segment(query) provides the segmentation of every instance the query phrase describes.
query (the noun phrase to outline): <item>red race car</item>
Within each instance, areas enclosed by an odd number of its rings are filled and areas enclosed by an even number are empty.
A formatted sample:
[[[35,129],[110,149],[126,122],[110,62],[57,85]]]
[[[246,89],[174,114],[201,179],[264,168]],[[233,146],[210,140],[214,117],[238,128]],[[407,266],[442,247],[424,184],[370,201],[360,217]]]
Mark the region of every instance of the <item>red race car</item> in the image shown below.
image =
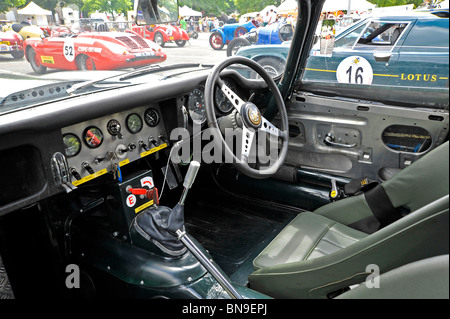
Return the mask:
[[[155,25],[151,26],[148,25],[144,26],[133,26],[131,30],[140,35],[140,36],[144,38],[155,42],[163,48],[166,42],[175,42],[179,47],[183,47],[190,38],[186,31],[176,26],[170,25]]]
[[[0,32],[0,54],[10,54],[16,59],[20,59],[24,57],[23,43],[23,39],[22,38],[18,33],[11,31],[8,31],[4,32]]]
[[[160,46],[135,34],[120,32],[97,32],[73,33],[68,27],[60,27],[52,29],[50,37],[41,39],[37,38],[30,38],[24,41],[24,46],[26,58],[33,70],[37,73],[45,73],[47,68],[51,68],[69,70],[108,70],[132,67],[136,67],[165,61],[167,56],[162,50]]]

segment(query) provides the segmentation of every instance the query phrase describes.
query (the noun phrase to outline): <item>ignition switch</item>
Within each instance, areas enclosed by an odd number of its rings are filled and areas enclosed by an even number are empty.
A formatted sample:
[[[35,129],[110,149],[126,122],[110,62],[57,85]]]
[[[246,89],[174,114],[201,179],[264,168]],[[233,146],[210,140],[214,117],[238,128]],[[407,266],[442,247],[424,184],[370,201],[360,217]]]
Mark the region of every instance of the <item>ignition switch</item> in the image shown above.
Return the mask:
[[[123,136],[121,132],[121,127],[120,123],[116,120],[113,119],[108,122],[107,127],[108,132],[113,136],[117,136],[119,139],[123,139]]]

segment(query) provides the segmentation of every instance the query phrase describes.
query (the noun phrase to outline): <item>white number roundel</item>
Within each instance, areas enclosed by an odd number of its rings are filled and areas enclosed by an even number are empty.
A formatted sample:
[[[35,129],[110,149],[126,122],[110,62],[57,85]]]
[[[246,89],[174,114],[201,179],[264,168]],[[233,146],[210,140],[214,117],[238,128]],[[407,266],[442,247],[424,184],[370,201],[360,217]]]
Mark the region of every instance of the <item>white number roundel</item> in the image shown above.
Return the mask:
[[[373,78],[373,70],[370,63],[364,58],[359,56],[351,56],[343,60],[339,65],[337,69],[337,80],[339,83],[360,84],[364,84],[368,85],[372,84]]]
[[[75,47],[73,39],[68,39],[64,42],[63,49],[63,54],[65,58],[68,62],[73,62],[75,58]]]

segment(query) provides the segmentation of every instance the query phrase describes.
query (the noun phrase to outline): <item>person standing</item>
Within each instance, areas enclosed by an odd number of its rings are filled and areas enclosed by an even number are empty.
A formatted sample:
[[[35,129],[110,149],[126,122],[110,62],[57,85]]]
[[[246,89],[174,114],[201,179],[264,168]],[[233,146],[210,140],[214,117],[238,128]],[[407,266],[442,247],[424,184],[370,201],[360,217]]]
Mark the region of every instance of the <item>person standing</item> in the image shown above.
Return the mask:
[[[263,25],[264,22],[262,17],[260,13],[258,13],[256,17],[256,21],[257,21],[259,25]]]
[[[266,13],[264,17],[263,18],[263,25],[266,26],[269,22],[270,18],[269,13],[269,11],[266,11]]]
[[[217,28],[219,28],[219,21],[217,17],[216,17],[214,21],[214,26],[215,30]]]
[[[186,22],[184,18],[185,17],[181,17],[180,21],[180,25],[181,29],[186,30],[187,28]]]

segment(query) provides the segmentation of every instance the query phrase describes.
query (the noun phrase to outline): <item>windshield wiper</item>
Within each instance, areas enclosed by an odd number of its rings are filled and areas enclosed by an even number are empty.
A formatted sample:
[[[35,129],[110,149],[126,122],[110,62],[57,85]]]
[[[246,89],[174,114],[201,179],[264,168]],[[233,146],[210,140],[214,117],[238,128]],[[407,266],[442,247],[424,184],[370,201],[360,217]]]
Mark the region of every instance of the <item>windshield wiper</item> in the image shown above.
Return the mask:
[[[199,63],[181,63],[179,64],[174,64],[165,66],[155,65],[149,65],[127,73],[121,76],[116,74],[112,76],[101,79],[98,79],[84,82],[74,85],[70,88],[66,90],[69,95],[73,95],[75,93],[80,90],[91,86],[97,83],[105,81],[110,79],[119,77],[119,81],[123,81],[128,79],[146,74],[149,74],[157,72],[177,69],[182,68],[190,68],[195,67],[206,68],[210,68],[214,65],[206,65]]]
[[[128,79],[145,74],[154,73],[152,72],[161,71],[165,71],[178,69],[183,68],[190,68],[194,67],[205,68],[210,68],[214,65],[210,65],[198,63],[178,63],[180,64],[175,64],[169,65],[162,67],[158,65],[159,68],[153,68],[155,69],[149,68],[150,69],[144,68],[142,68],[135,71],[129,73],[121,77],[120,80],[124,80]]]

